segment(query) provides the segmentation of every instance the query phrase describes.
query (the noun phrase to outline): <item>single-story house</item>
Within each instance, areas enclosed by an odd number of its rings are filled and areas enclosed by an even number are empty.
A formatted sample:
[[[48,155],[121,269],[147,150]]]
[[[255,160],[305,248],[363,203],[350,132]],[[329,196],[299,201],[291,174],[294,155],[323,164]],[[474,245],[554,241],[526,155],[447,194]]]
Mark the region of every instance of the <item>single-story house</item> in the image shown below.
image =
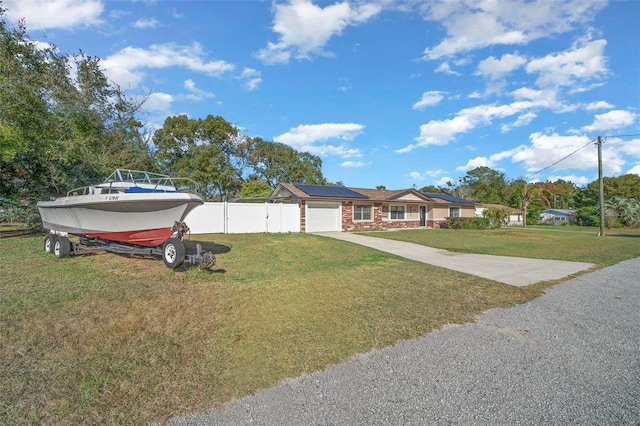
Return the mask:
[[[539,223],[546,224],[560,225],[564,223],[575,222],[576,218],[576,211],[571,209],[548,209],[542,211],[539,216]]]
[[[430,227],[438,227],[449,217],[474,217],[475,207],[473,202],[442,194],[426,194],[410,188],[398,190],[353,188],[344,187],[279,183],[270,198],[273,202],[298,204],[300,211],[301,232],[346,231],[379,230]]]
[[[476,204],[475,209],[475,215],[478,217],[483,217],[483,213],[485,209],[495,208],[496,209],[505,209],[508,211],[509,215],[505,220],[503,224],[509,226],[519,225],[522,226],[523,224],[523,211],[519,209],[499,204],[488,204],[484,203],[482,204]]]

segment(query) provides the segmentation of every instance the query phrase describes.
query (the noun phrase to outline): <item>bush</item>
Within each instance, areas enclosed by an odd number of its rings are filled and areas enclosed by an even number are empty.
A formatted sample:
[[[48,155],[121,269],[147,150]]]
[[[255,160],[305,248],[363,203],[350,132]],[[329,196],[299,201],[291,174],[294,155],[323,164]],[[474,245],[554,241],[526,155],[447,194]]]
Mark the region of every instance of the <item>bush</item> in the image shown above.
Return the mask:
[[[458,217],[447,217],[446,220],[446,227],[452,229],[486,229],[490,228],[490,219],[483,217],[470,217],[466,218]]]

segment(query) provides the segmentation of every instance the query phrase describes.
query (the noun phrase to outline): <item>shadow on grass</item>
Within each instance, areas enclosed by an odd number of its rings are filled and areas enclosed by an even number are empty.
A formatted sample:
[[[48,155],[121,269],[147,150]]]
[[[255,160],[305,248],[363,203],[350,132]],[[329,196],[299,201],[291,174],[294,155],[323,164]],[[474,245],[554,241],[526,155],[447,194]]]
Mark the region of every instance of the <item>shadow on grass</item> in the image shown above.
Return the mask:
[[[605,236],[616,237],[631,237],[640,238],[640,234],[606,234],[605,232]]]
[[[231,251],[231,247],[224,245],[208,241],[188,240],[184,240],[185,247],[188,253],[196,253],[196,245],[199,244],[201,245],[203,252],[209,251],[215,255],[227,253]]]

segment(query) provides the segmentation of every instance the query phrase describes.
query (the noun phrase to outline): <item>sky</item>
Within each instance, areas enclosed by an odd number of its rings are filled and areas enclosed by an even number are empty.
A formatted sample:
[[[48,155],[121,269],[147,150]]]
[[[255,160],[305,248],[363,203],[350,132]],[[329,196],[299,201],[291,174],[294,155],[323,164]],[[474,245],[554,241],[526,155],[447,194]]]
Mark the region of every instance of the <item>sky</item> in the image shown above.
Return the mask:
[[[183,1],[3,0],[9,23],[24,18],[33,40],[55,44],[62,53],[72,55],[80,51],[99,58],[107,76],[134,98],[147,97],[144,118],[150,129],[160,128],[166,117],[183,114],[195,119],[217,114],[237,127],[241,134],[285,144],[321,157],[326,180],[352,187],[398,189],[455,184],[470,170],[483,165],[504,173],[508,180],[523,178],[530,182],[566,180],[582,186],[598,178],[597,136],[602,136],[603,175],[640,174],[640,2],[635,0],[525,1],[521,0],[371,1]]]

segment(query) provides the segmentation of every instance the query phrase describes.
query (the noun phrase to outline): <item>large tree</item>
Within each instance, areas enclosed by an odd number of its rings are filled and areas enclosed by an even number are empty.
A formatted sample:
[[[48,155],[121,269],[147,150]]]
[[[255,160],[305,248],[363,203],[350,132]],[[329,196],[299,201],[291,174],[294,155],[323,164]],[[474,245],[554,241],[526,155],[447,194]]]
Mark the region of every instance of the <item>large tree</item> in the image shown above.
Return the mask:
[[[627,174],[615,177],[603,177],[603,194],[605,201],[616,196],[621,197],[632,198],[640,202],[640,176],[635,174]],[[598,200],[599,187],[597,179],[586,186],[584,193],[588,203],[597,204]]]
[[[164,172],[173,175],[192,178],[197,181],[206,198],[212,200],[216,199],[225,200],[237,194],[242,186],[242,177],[240,171],[233,166],[233,161],[236,156],[234,141],[237,140],[238,132],[236,128],[221,117],[208,115],[205,119],[190,119],[185,114],[166,118],[163,127],[154,133],[153,142],[156,148],[156,158]]]
[[[116,85],[109,81],[101,70],[98,59],[80,53],[71,57],[63,54],[53,45],[44,47],[30,39],[23,21],[13,27],[8,25],[4,18],[4,10],[0,7],[0,162],[0,195],[16,200],[32,200],[65,192],[75,186],[85,185],[105,176],[115,167],[147,167],[151,165],[149,150],[141,135],[142,124],[135,119],[140,105],[125,96]]]
[[[465,198],[481,203],[489,203],[504,204],[508,198],[508,190],[509,186],[506,180],[505,174],[484,166],[482,166],[468,171],[464,177],[460,181],[460,188],[458,191]]]
[[[321,170],[322,164],[322,160],[318,157],[306,152],[299,152],[287,145],[280,143],[266,141],[260,138],[254,138],[250,155],[254,174],[257,178],[265,180],[271,187],[275,187],[278,182],[293,183],[318,184],[326,184],[327,182],[323,175]]]

